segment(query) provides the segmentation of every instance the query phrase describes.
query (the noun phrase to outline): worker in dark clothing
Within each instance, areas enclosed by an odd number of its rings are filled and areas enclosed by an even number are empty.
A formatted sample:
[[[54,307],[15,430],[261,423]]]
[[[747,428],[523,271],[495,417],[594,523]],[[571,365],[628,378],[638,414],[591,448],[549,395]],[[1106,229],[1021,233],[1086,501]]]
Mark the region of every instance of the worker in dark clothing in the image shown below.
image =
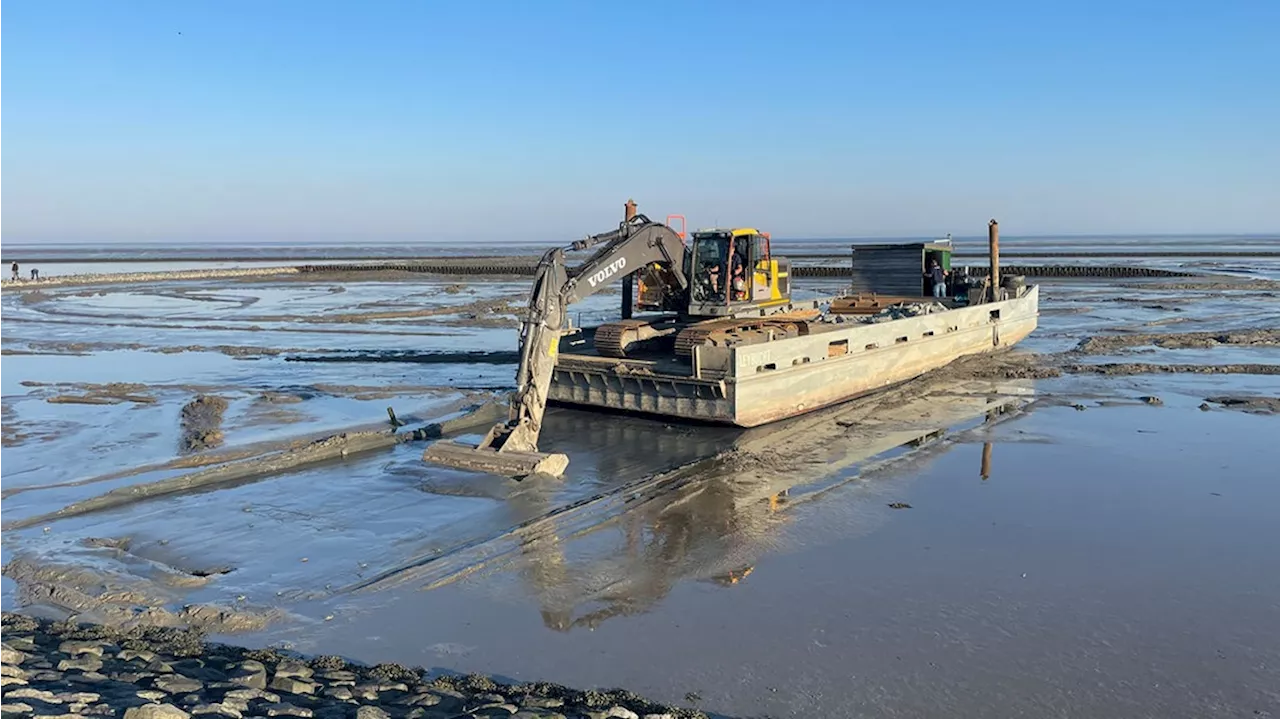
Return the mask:
[[[942,299],[947,296],[946,278],[948,274],[940,265],[936,259],[930,261],[929,271],[925,275],[932,281],[933,297]]]
[[[712,295],[718,295],[721,291],[722,282],[721,271],[719,264],[712,263],[707,266],[706,272],[706,279]]]
[[[730,259],[730,276],[732,295],[732,300],[741,301],[747,299],[746,282],[746,273],[747,257],[744,245],[738,245]]]
[[[11,264],[11,279],[14,281],[18,281],[20,278],[20,270],[19,265],[16,261]]]
[[[744,263],[739,260],[735,259],[733,272],[731,279],[732,283],[733,299],[736,301],[741,301],[746,299],[746,281]]]

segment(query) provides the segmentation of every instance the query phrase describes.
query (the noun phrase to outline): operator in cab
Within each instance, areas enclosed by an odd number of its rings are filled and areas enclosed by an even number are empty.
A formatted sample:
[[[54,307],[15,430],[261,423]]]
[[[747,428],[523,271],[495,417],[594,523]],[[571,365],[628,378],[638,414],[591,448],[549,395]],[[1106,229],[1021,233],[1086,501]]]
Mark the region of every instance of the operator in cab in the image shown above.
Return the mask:
[[[730,259],[731,271],[730,269],[732,296],[733,301],[741,301],[747,299],[746,284],[746,271],[747,257],[741,245],[736,245],[735,250]]]
[[[718,263],[709,263],[706,270],[706,275],[708,286],[713,295],[718,295],[721,293],[722,283],[721,268]]]

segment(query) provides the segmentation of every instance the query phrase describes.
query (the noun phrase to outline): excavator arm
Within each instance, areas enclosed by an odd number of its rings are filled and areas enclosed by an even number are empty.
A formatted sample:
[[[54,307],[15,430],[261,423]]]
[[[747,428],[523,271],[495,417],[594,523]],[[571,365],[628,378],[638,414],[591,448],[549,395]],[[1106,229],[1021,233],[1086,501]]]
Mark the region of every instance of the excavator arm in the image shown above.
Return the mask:
[[[588,237],[567,247],[548,250],[540,260],[520,334],[520,360],[508,420],[493,427],[477,447],[443,441],[433,444],[424,454],[424,461],[450,466],[478,470],[519,479],[532,474],[561,475],[569,462],[564,454],[538,453],[537,445],[561,336],[567,325],[568,307],[657,261],[670,266],[683,289],[687,282],[684,270],[685,253],[681,237],[665,224],[654,222],[639,214],[612,231]],[[599,248],[571,274],[565,264],[565,251]]]

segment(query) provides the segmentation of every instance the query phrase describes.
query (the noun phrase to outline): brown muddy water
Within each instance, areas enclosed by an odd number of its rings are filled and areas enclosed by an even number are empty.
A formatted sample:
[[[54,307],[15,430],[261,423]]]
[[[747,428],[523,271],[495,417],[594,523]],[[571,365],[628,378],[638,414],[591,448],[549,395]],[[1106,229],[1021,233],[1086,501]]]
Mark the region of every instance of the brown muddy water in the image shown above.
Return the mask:
[[[1047,282],[1039,331],[1009,356],[962,365],[872,398],[774,426],[743,431],[557,409],[547,413],[546,447],[573,458],[565,480],[516,484],[421,464],[422,442],[408,441],[299,467],[147,498],[147,489],[210,467],[259,458],[346,429],[386,426],[388,406],[411,424],[447,418],[510,387],[515,334],[508,295],[527,290],[520,281],[387,280],[278,282],[266,279],[4,292],[3,608],[91,620],[201,626],[220,640],[581,686],[615,687],[725,716],[1280,716],[1280,522],[1275,522],[1279,379],[1280,286],[1257,277],[1246,284]],[[190,404],[214,396],[220,411],[199,415],[215,446],[192,447]],[[616,295],[583,303],[581,321],[608,317]],[[60,518],[54,513],[114,493],[109,508]]]

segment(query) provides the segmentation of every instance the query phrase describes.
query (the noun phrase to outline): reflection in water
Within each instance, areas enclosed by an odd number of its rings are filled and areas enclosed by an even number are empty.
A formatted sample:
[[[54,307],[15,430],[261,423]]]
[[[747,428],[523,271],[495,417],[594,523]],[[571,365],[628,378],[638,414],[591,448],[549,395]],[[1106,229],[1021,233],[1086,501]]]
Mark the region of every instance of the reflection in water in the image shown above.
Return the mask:
[[[981,459],[980,477],[985,481],[990,477],[991,465],[991,458],[993,443],[988,441],[983,444]]]
[[[765,497],[751,496],[753,487],[728,476],[688,483],[671,493],[640,501],[638,506],[577,536],[563,537],[555,526],[525,539],[521,547],[521,576],[538,600],[546,627],[562,632],[578,627],[594,628],[609,618],[644,613],[664,598],[681,578],[699,577],[725,587],[737,584],[754,570],[751,561],[781,518],[786,501],[785,490]],[[569,567],[565,550],[566,543],[574,543],[573,553],[584,560]],[[531,494],[525,494],[517,502],[539,501]],[[517,512],[537,511],[538,507],[521,507]]]
[[[833,481],[835,467],[848,467],[899,447],[909,450],[936,443],[956,423],[984,417],[984,426],[998,421],[1008,410],[1009,395],[948,397],[946,411],[938,411],[938,397],[928,397],[896,407],[896,416],[912,418],[907,422],[870,421],[865,429],[833,437],[831,444],[839,446],[839,461],[830,459],[771,470],[742,464],[711,462],[683,481],[639,491],[616,513],[588,524],[553,521],[519,535],[519,577],[538,604],[546,627],[563,632],[582,627],[593,629],[610,618],[645,613],[664,599],[680,581],[691,579],[730,588],[750,576],[758,559],[776,543],[796,496],[807,500],[826,495],[812,485]],[[517,517],[542,516],[555,508],[553,490],[520,492],[509,499],[511,513]],[[626,425],[613,425],[610,446],[652,442],[652,438],[628,437]],[[608,452],[602,452],[597,473],[600,478],[615,470]],[[984,444],[982,476],[989,477],[991,442]]]

